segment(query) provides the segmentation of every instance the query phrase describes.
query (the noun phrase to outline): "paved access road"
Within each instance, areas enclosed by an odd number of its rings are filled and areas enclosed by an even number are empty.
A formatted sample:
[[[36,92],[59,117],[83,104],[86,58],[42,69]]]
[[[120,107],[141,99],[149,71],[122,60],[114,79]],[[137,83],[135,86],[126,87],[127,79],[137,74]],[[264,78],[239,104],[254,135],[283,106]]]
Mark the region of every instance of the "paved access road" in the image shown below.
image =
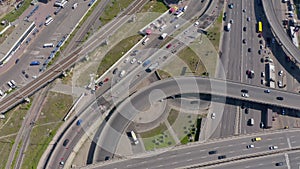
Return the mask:
[[[298,134],[299,130],[291,130],[289,131],[283,131],[272,133],[264,133],[257,135],[253,135],[243,136],[217,140],[201,144],[188,145],[176,147],[168,150],[149,153],[148,154],[136,155],[131,158],[129,158],[122,160],[114,160],[107,162],[95,164],[85,167],[86,168],[99,168],[103,169],[116,168],[114,169],[125,168],[135,169],[142,168],[156,168],[160,169],[167,168],[174,168],[190,166],[208,163],[218,162],[218,155],[226,155],[227,159],[235,157],[246,156],[264,152],[272,152],[269,148],[269,146],[276,145],[278,146],[278,150],[282,149],[300,147],[300,135]],[[252,142],[251,139],[258,136],[262,138],[262,141],[256,142]],[[209,156],[208,152],[216,149],[217,153]],[[247,149],[246,146],[253,143],[255,147],[251,149]]]
[[[274,33],[280,42],[283,46],[288,52],[296,61],[298,63],[300,63],[300,51],[292,42],[290,38],[282,27],[279,20],[277,19],[276,14],[272,0],[267,0],[269,1],[262,0],[263,6],[265,13],[266,16],[271,27],[274,32]]]
[[[153,103],[165,98],[179,94],[188,93],[199,93],[210,94],[242,100],[277,106],[299,109],[298,102],[299,94],[289,93],[274,89],[268,94],[264,93],[265,88],[244,84],[214,79],[195,77],[181,77],[179,78],[171,79],[155,82],[145,89],[136,93],[122,103],[118,108],[117,112],[114,112],[107,125],[105,126],[98,142],[98,146],[105,150],[104,153],[100,151],[97,158],[101,157],[110,156],[114,153],[119,141],[121,135],[125,130],[126,126],[132,121],[138,112],[147,110]],[[241,97],[241,89],[248,89],[250,97],[248,98]],[[277,95],[286,98],[282,101],[276,100]],[[211,100],[219,101],[218,97],[213,96]]]

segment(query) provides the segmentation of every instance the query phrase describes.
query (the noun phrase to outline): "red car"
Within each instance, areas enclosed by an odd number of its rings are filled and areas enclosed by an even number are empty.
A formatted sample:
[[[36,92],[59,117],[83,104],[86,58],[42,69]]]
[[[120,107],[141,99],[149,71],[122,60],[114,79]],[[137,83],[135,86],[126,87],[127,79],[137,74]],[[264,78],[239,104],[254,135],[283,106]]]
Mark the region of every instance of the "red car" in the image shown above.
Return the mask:
[[[166,47],[167,49],[171,47],[172,45],[173,44],[168,44]]]
[[[108,78],[107,78],[103,81],[106,82],[110,79]]]

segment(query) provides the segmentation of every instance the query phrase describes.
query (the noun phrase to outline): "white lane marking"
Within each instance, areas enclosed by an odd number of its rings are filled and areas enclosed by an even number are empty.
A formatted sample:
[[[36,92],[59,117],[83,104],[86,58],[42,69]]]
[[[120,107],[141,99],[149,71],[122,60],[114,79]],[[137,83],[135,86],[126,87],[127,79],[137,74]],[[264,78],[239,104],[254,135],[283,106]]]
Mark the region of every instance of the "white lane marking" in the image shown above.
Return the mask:
[[[188,153],[184,153],[187,154],[191,154],[191,152],[186,152]]]
[[[229,145],[227,146],[229,147],[234,146],[231,144]]]
[[[179,162],[174,162],[171,164],[177,164]]]
[[[291,143],[289,138],[287,138],[287,142],[290,149],[291,147]]]
[[[295,137],[297,137],[293,135],[289,137],[293,138]]]
[[[289,158],[287,153],[285,153],[286,164],[287,164],[288,169],[292,168],[290,166]]]
[[[297,142],[298,141],[293,141],[290,143],[294,143],[293,144]]]
[[[200,158],[206,158],[208,156],[203,156]]]
[[[159,158],[157,159],[160,160],[164,159],[165,158],[161,157]]]
[[[189,159],[186,161],[192,161],[194,159]]]

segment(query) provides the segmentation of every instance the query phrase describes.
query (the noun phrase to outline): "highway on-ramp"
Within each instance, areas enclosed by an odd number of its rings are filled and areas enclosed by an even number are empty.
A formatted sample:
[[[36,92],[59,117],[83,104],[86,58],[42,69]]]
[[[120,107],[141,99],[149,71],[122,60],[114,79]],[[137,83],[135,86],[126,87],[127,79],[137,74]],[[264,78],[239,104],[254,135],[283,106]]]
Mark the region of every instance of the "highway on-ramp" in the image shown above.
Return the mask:
[[[265,14],[272,29],[279,41],[292,57],[295,59],[297,63],[300,63],[300,50],[293,44],[291,40],[286,33],[277,18],[277,17],[273,4],[272,0],[262,0],[262,2]]]
[[[156,82],[144,89],[134,94],[123,102],[113,114],[107,124],[104,128],[99,138],[98,145],[99,148],[106,151],[100,151],[97,158],[101,157],[110,156],[114,153],[119,141],[121,135],[129,124],[139,112],[147,110],[154,103],[171,96],[187,93],[193,93],[212,94],[212,101],[219,101],[220,96],[230,98],[264,104],[274,106],[289,108],[300,109],[298,99],[300,94],[298,94],[272,89],[270,93],[264,93],[265,87],[254,86],[246,84],[215,79],[196,77],[180,77]],[[249,91],[249,98],[241,97],[241,89],[245,89]],[[277,96],[283,97],[285,100],[277,100]]]

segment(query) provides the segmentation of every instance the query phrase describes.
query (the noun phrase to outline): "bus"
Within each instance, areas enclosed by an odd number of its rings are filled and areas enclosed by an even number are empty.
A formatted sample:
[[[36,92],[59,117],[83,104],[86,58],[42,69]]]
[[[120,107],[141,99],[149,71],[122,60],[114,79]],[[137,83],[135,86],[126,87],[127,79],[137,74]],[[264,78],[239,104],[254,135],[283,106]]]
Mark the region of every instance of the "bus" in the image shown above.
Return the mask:
[[[47,26],[54,20],[52,19],[54,18],[50,17],[46,20],[45,25],[46,26]]]
[[[139,142],[137,138],[135,133],[133,132],[135,131],[131,131],[130,133],[134,144],[137,145]]]
[[[258,33],[262,33],[262,22],[260,20],[258,23]]]
[[[142,43],[144,46],[146,44],[149,39],[148,36]]]
[[[54,44],[52,43],[45,43],[43,46],[43,48],[50,48],[54,47]]]

